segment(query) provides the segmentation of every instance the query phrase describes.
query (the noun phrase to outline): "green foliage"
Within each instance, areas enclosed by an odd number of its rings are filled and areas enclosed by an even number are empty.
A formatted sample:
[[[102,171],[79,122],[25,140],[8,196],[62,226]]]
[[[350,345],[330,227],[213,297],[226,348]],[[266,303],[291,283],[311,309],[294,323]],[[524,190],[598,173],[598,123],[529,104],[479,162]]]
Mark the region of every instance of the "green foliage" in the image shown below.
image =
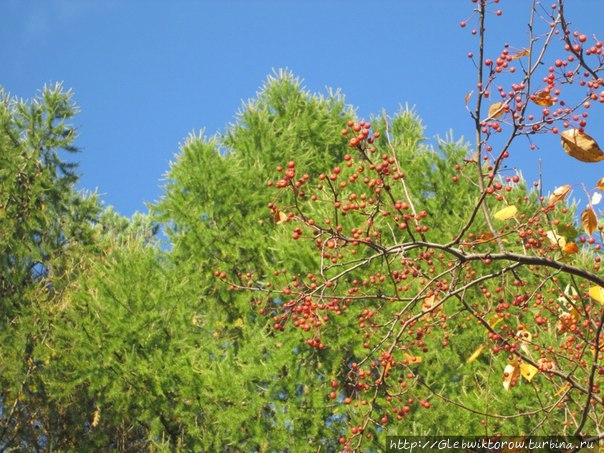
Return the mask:
[[[110,208],[102,209],[96,197],[75,192],[75,165],[62,160],[63,152],[75,152],[72,120],[75,110],[70,95],[53,86],[29,104],[3,95],[0,114],[0,288],[2,292],[0,376],[0,448],[72,450],[334,451],[347,425],[356,421],[363,406],[357,390],[346,386],[352,365],[367,356],[365,329],[359,327],[367,313],[377,309],[385,321],[401,308],[377,294],[378,285],[366,284],[376,297],[360,297],[329,314],[330,329],[322,329],[321,323],[306,332],[274,324],[289,296],[271,288],[290,288],[322,267],[312,231],[293,243],[291,222],[280,222],[279,212],[308,215],[321,221],[334,215],[333,199],[324,190],[313,203],[309,193],[297,199],[268,186],[284,175],[276,169],[294,161],[298,179],[305,173],[311,181],[339,165],[347,177],[346,152],[361,160],[340,130],[355,115],[338,94],[324,97],[307,93],[290,73],[280,73],[267,81],[255,99],[245,104],[225,133],[210,137],[194,133],[186,141],[168,173],[164,197],[150,211],[125,220]],[[450,240],[465,224],[476,193],[476,180],[453,165],[464,162],[469,150],[460,142],[442,140],[437,151],[426,145],[422,125],[414,112],[404,109],[386,121],[376,117],[373,128],[381,133],[375,147],[393,150],[417,207],[438,220],[426,234],[426,240]],[[482,288],[473,288],[447,306],[448,333],[456,339],[450,347],[432,348],[419,364],[409,366],[421,375],[415,399],[438,392],[470,407],[482,408],[486,397],[498,412],[513,414],[517,407],[528,411],[533,388],[522,384],[511,400],[490,370],[490,356],[485,354],[469,365],[466,360],[484,340],[487,331],[468,316],[464,300],[476,309]],[[483,434],[482,416],[451,404],[441,404],[428,411],[416,410],[401,424],[373,430],[374,434]],[[344,285],[390,273],[385,260],[378,260],[350,274]],[[520,183],[511,194],[523,214],[538,211],[538,199]],[[497,420],[495,429],[506,433],[527,431],[526,417]],[[352,214],[340,221],[345,230],[360,220]],[[155,235],[161,225],[169,242],[163,245]],[[376,400],[376,414],[389,410],[383,400]],[[339,267],[326,268],[322,279],[338,274]],[[395,186],[393,196],[404,200],[403,185]],[[539,275],[523,275],[528,285],[539,282]],[[494,243],[474,245],[479,250],[496,250]],[[478,217],[474,229],[488,231],[483,219]],[[408,239],[409,232],[391,232],[394,239]],[[308,347],[307,340],[324,343],[323,348]],[[338,194],[343,200],[351,194],[343,187]],[[230,285],[247,287],[248,291],[231,291]],[[572,211],[561,222],[571,224]],[[377,366],[373,356],[364,366]],[[489,210],[498,205],[488,199]],[[334,386],[338,397],[329,398]]]
[[[52,272],[56,276],[64,270],[58,260],[64,250],[76,244],[88,244],[92,241],[89,223],[98,213],[96,198],[83,196],[74,190],[76,164],[62,160],[61,153],[74,153],[76,149],[73,144],[76,129],[70,122],[76,111],[69,92],[64,92],[58,85],[44,90],[41,94],[29,103],[19,101],[0,91],[0,202],[0,265],[3,271],[0,275],[0,292],[5,299],[17,304],[18,295],[32,284]],[[3,304],[3,310],[9,310],[9,304]],[[3,316],[1,323],[8,319]]]
[[[270,199],[265,187],[276,167],[291,159],[304,162],[311,173],[316,172],[326,162],[336,162],[342,158],[346,146],[339,132],[342,122],[351,115],[339,96],[324,98],[305,93],[298,80],[286,73],[268,81],[256,99],[246,104],[226,134],[207,139],[202,135],[189,137],[169,174],[166,195],[155,209],[158,219],[167,223],[167,234],[172,244],[171,258],[181,273],[195,282],[195,297],[191,305],[202,335],[218,349],[224,348],[231,353],[213,353],[215,364],[237,379],[237,387],[245,390],[240,396],[245,405],[224,408],[226,417],[220,412],[206,414],[206,436],[213,432],[215,445],[247,445],[260,450],[268,448],[303,450],[310,444],[333,442],[338,435],[338,420],[326,424],[332,413],[325,400],[325,376],[316,370],[338,363],[338,354],[319,354],[305,349],[298,336],[274,336],[264,317],[259,317],[255,301],[248,294],[234,293],[213,276],[216,269],[228,269],[230,275],[239,285],[251,281],[247,274],[267,280],[290,260],[289,245],[276,239],[285,229],[275,223],[274,214],[266,207]],[[205,401],[206,407],[220,406],[222,400],[214,394],[214,400]],[[224,418],[232,419],[234,430]],[[311,260],[309,252],[303,260]],[[202,350],[210,348],[205,342]]]
[[[20,445],[26,449],[36,445],[40,435],[37,420],[62,409],[48,406],[46,389],[38,374],[42,363],[36,353],[37,348],[52,335],[52,326],[46,314],[53,312],[66,286],[78,273],[77,255],[91,251],[94,241],[94,230],[92,223],[100,211],[96,197],[83,195],[74,190],[76,164],[64,161],[61,155],[77,151],[74,146],[75,130],[70,122],[76,111],[69,92],[64,92],[59,85],[43,89],[41,94],[29,102],[19,101],[0,89],[0,342],[3,346],[0,361],[1,410],[0,445]]]

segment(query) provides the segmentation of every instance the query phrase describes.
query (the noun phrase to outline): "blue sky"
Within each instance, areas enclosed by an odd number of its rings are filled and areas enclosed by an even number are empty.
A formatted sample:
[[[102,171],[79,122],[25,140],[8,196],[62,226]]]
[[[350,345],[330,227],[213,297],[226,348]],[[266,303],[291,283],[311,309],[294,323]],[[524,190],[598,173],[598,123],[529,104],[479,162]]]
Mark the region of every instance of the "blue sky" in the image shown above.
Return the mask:
[[[427,137],[445,136],[451,129],[455,137],[472,137],[472,124],[464,106],[464,97],[475,85],[475,68],[465,55],[474,50],[475,38],[458,24],[470,16],[473,4],[470,0],[383,0],[379,2],[322,0],[209,1],[29,0],[1,0],[0,58],[3,63],[0,84],[15,96],[30,98],[46,83],[60,81],[73,90],[81,112],[76,121],[80,134],[77,144],[84,150],[78,157],[82,178],[78,187],[99,191],[104,202],[125,215],[146,210],[145,203],[159,199],[164,175],[179,146],[190,132],[205,129],[208,135],[225,129],[244,100],[251,98],[274,69],[287,68],[303,79],[308,90],[325,93],[327,87],[341,90],[362,116],[397,111],[402,104],[414,106],[425,124]],[[584,164],[565,155],[556,139],[546,140],[539,150],[530,152],[525,143],[514,149],[509,164],[519,166],[530,182],[538,177],[538,161],[541,157],[546,192],[561,184],[592,184],[604,174],[604,163]],[[526,47],[526,0],[502,1],[499,6],[505,13],[500,17],[489,15],[489,40],[494,58],[505,41],[517,48]],[[604,29],[598,0],[582,0],[568,5],[568,15],[579,30],[604,38]],[[587,131],[604,145],[604,105],[592,107]],[[578,185],[574,195],[582,195]]]

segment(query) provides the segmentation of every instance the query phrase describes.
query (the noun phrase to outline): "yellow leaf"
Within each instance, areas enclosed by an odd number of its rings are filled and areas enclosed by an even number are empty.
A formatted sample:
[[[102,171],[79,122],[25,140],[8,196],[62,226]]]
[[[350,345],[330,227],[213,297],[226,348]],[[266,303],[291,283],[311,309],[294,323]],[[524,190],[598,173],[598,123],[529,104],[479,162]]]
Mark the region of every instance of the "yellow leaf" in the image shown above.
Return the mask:
[[[558,390],[555,395],[556,397],[559,396],[566,391],[571,387],[571,384],[567,382],[567,383]]]
[[[422,358],[418,356],[414,356],[408,353],[403,353],[404,356],[409,363],[409,364],[416,363],[420,363],[422,362]]]
[[[476,349],[472,355],[467,359],[466,363],[468,364],[476,360],[480,355],[484,347],[482,344],[480,347]]]
[[[530,97],[533,102],[538,105],[548,107],[554,105],[554,101],[551,96],[549,92],[545,91],[539,91]]]
[[[566,246],[566,241],[565,237],[558,235],[556,232],[552,231],[548,231],[547,230],[546,235],[552,246],[553,245],[562,248]]]
[[[503,381],[503,386],[506,391],[509,391],[512,383],[518,377],[520,373],[520,368],[516,362],[512,362],[506,366],[504,370]]]
[[[578,247],[576,243],[572,242],[571,243],[567,243],[563,248],[563,252],[570,255],[571,254],[576,254],[578,251]]]
[[[503,115],[505,107],[505,104],[500,102],[496,102],[498,103],[494,103],[489,107],[488,114],[489,117],[494,119],[499,117]]]
[[[595,140],[585,133],[581,132],[577,129],[569,129],[561,132],[561,140],[564,151],[571,156],[581,161],[590,163],[594,162],[598,162],[604,159],[604,153],[599,147]]]
[[[495,316],[488,321],[489,326],[494,329],[498,324],[504,320],[504,318],[497,316]]]
[[[493,234],[489,232],[484,232],[479,235],[476,240],[475,243],[483,243],[488,242],[494,238]]]
[[[571,318],[577,322],[578,322],[581,316],[577,309],[573,307],[571,310],[570,315]]]
[[[604,191],[604,177],[602,178],[600,178],[596,184],[596,187],[600,190]]]
[[[100,421],[100,417],[101,413],[100,407],[97,406],[97,407],[93,415],[93,419],[90,426],[95,427],[98,425]]]
[[[589,292],[590,297],[601,304],[604,304],[604,288],[603,288],[599,286],[594,286],[590,287]]]
[[[552,205],[565,199],[566,195],[567,195],[571,188],[571,186],[569,185],[564,185],[555,189],[551,196],[550,195],[549,204]]]
[[[586,234],[590,235],[596,230],[597,226],[597,219],[595,213],[592,209],[586,209],[581,216],[581,220],[583,228]]]
[[[530,50],[526,48],[525,48],[516,53],[517,54],[512,55],[512,60],[520,58],[524,56],[528,56],[530,54]]]
[[[535,375],[539,373],[539,369],[530,364],[526,363],[521,363],[520,366],[520,371],[522,375],[527,381],[531,382]]]
[[[277,224],[281,224],[287,221],[288,217],[284,212],[280,211],[275,215],[275,220]]]
[[[505,220],[515,217],[518,212],[518,211],[515,205],[511,205],[494,214],[494,218],[500,220]]]
[[[472,91],[468,93],[467,93],[465,97],[465,105],[467,106],[470,99],[473,93],[473,91]]]

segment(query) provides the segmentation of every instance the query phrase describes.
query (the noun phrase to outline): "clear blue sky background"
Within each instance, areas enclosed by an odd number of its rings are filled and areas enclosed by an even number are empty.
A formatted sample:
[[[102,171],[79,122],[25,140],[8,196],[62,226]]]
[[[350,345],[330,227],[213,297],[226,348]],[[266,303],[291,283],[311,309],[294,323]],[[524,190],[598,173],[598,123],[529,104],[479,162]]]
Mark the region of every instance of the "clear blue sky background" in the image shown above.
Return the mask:
[[[211,1],[27,0],[0,0],[0,58],[0,85],[18,97],[30,98],[47,82],[61,81],[74,92],[81,111],[76,122],[79,128],[81,187],[98,191],[107,205],[113,205],[124,215],[146,210],[144,203],[156,200],[162,195],[163,177],[180,144],[190,132],[205,128],[208,135],[225,129],[243,102],[254,95],[272,69],[287,68],[304,80],[304,85],[311,91],[325,92],[326,87],[339,88],[365,119],[383,110],[393,113],[403,104],[415,105],[432,139],[453,129],[454,137],[472,137],[472,124],[464,106],[464,96],[475,87],[475,69],[466,54],[474,49],[475,39],[457,24],[471,15],[471,0],[384,0],[379,2],[320,0]],[[529,182],[538,178],[538,158],[542,158],[545,191],[562,184],[593,183],[604,175],[604,164],[583,164],[565,155],[556,139],[545,141],[540,150],[530,152],[525,144],[514,149],[510,163],[520,167]],[[527,0],[503,0],[500,5],[504,12],[502,17],[489,16],[489,40],[494,58],[506,41],[516,48],[526,47]],[[601,0],[569,1],[568,15],[579,30],[604,38]],[[604,145],[604,105],[592,110],[588,132]],[[576,187],[575,196],[581,196],[580,188]]]

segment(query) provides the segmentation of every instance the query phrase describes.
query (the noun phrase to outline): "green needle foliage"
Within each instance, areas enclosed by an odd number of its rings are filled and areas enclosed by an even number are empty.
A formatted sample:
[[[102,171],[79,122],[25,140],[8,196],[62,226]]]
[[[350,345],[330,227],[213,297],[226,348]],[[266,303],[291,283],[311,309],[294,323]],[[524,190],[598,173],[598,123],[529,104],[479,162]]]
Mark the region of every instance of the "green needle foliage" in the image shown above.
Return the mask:
[[[352,414],[342,400],[355,396],[354,390],[343,390],[351,365],[368,353],[357,321],[375,301],[357,301],[322,334],[325,349],[306,345],[312,335],[291,328],[275,329],[271,311],[262,315],[260,308],[281,306],[288,301],[286,295],[268,290],[276,283],[320,268],[313,241],[291,241],[292,230],[268,204],[294,210],[294,199],[284,199],[266,183],[280,177],[276,169],[290,161],[312,178],[341,163],[349,149],[340,129],[355,116],[339,94],[320,96],[308,93],[291,73],[281,72],[268,79],[255,99],[246,103],[223,135],[191,134],[168,171],[164,197],[146,213],[126,219],[100,205],[98,199],[75,191],[76,167],[66,156],[75,151],[73,117],[76,112],[70,93],[53,86],[28,103],[1,93],[0,119],[0,449],[86,451],[115,450],[260,451],[335,451]],[[437,152],[424,144],[423,129],[416,115],[405,109],[389,120],[392,144],[418,204],[441,217],[430,237],[451,238],[465,220],[473,189],[471,180],[460,180],[451,198],[452,162],[462,161],[467,151],[461,143],[446,141]],[[431,365],[423,379],[448,395],[463,395],[467,406],[484,402],[487,358],[481,357],[470,369],[465,362],[485,334],[462,317],[451,329],[459,337],[452,348],[431,351],[421,366]],[[391,434],[461,433],[482,434],[479,417],[452,405],[441,405],[392,430]],[[493,402],[510,413],[532,390],[524,386],[515,398]],[[329,203],[315,203],[311,214],[326,219],[334,209]],[[386,137],[385,122],[378,117],[373,126]],[[155,234],[161,226],[169,243],[163,245]],[[247,291],[231,291],[230,285],[249,287]],[[525,429],[521,422],[510,422],[515,430]],[[338,387],[338,399],[328,397]]]

